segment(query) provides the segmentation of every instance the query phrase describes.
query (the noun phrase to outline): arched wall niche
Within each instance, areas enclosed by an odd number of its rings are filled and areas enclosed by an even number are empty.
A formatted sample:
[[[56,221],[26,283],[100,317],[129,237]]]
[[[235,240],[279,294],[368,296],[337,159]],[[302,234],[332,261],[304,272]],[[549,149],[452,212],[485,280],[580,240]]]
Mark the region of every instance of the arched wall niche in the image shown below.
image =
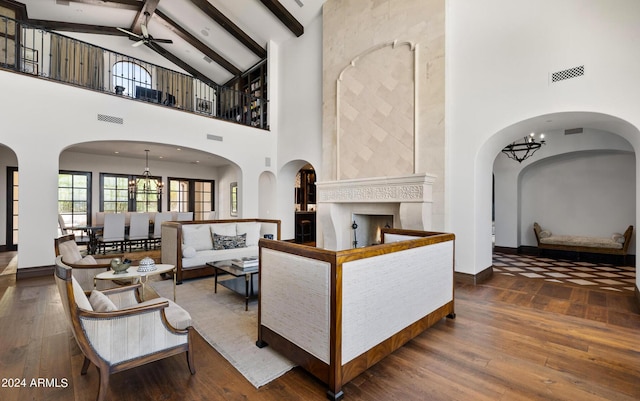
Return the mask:
[[[418,47],[414,43],[395,40],[374,46],[354,58],[340,73],[336,83],[336,130],[337,134],[336,153],[336,172],[339,180],[388,176],[401,176],[414,173],[416,169],[416,160],[418,115],[417,72]]]

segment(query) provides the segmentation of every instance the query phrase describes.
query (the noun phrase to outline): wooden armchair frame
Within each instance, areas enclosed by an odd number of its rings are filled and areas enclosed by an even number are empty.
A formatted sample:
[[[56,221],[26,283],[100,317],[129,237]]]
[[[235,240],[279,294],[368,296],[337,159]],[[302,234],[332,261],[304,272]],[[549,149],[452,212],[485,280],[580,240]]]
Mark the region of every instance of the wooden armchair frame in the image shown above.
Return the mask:
[[[85,292],[91,291],[94,287],[93,278],[98,274],[110,270],[110,262],[112,258],[123,258],[125,254],[112,254],[105,257],[100,257],[97,255],[92,255],[96,261],[96,264],[80,264],[72,263],[69,261],[63,261],[65,265],[66,265],[76,270],[76,280],[78,280]],[[75,234],[70,234],[54,239],[55,253],[56,257],[61,256],[61,246],[71,241],[75,243]],[[113,282],[102,285],[113,286]]]
[[[97,401],[103,401],[106,397],[110,374],[139,366],[171,356],[186,352],[187,362],[191,374],[195,374],[192,347],[193,328],[190,326],[185,329],[175,329],[168,321],[164,311],[169,305],[168,300],[160,299],[154,303],[147,302],[139,306],[134,305],[141,300],[138,294],[140,284],[103,291],[108,297],[119,294],[120,300],[129,299],[117,306],[125,308],[110,312],[98,312],[82,309],[77,305],[72,269],[61,261],[62,257],[58,255],[56,259],[55,276],[66,315],[69,320],[73,334],[84,356],[84,360],[81,372],[82,376],[87,373],[90,363],[96,365],[100,375]],[[130,333],[125,329],[143,326],[148,330],[163,330],[163,341],[149,342],[138,336],[129,335],[122,338],[113,338],[122,346],[116,347],[131,353],[125,356],[116,355],[104,341],[104,337],[116,333]]]

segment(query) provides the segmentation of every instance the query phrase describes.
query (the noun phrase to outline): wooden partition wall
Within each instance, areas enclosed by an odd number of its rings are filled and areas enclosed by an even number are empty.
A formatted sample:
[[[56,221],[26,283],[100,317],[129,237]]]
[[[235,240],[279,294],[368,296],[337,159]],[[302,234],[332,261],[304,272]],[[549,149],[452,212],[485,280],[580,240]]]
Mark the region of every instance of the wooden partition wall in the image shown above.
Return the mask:
[[[343,397],[342,386],[444,317],[454,317],[453,279],[454,275],[454,234],[392,229],[382,230],[383,244],[340,251],[332,251],[285,242],[260,239],[260,277],[258,346],[270,346],[327,384],[329,399],[339,399]]]

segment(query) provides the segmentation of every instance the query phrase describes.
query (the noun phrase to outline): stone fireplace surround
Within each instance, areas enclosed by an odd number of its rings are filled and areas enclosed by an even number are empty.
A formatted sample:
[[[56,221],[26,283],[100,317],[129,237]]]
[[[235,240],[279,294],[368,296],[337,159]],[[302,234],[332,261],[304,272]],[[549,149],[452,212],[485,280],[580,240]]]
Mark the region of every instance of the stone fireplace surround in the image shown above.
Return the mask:
[[[321,182],[316,183],[317,197],[317,219],[319,227],[317,246],[331,250],[344,250],[352,247],[352,230],[353,214],[392,215],[394,228],[422,230],[427,231],[431,229],[432,221],[432,187],[436,177],[428,174],[413,174],[404,176],[356,179]]]

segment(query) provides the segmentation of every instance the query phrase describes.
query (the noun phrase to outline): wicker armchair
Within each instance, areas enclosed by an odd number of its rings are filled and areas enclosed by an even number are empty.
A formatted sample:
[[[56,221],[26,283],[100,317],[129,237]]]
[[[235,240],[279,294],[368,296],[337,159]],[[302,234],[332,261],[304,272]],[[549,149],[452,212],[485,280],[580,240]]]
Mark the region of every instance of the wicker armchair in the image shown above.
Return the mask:
[[[81,371],[82,375],[86,374],[91,362],[98,368],[100,377],[97,401],[103,401],[106,397],[110,374],[146,364],[167,357],[186,352],[188,366],[191,374],[196,374],[191,347],[193,331],[189,314],[176,304],[164,298],[156,298],[141,303],[138,291],[140,284],[101,291],[93,291],[89,299],[71,273],[72,269],[62,262],[62,257],[58,255],[56,259],[55,278],[65,312],[75,338],[85,358]]]

